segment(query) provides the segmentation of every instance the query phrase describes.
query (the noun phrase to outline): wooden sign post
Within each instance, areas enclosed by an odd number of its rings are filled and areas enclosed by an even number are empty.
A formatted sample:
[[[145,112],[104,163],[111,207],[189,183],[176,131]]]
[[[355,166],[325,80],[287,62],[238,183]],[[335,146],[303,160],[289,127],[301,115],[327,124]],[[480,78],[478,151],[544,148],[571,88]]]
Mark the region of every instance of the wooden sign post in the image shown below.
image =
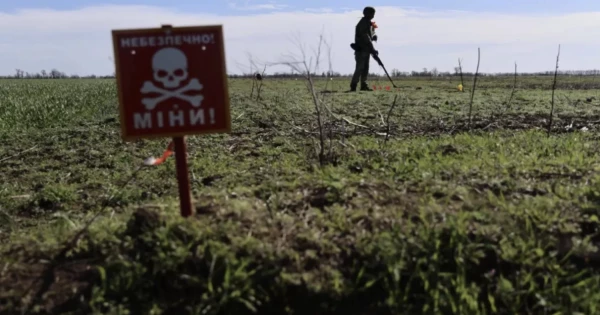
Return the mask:
[[[173,138],[178,180],[181,211],[182,216],[186,217],[192,214],[192,207],[186,147],[184,136],[189,135],[216,133],[230,133],[231,123],[225,58],[224,41],[222,26],[173,27],[166,25],[160,28],[112,30],[120,111],[121,134],[124,141],[132,141],[143,138],[155,138],[166,137]]]

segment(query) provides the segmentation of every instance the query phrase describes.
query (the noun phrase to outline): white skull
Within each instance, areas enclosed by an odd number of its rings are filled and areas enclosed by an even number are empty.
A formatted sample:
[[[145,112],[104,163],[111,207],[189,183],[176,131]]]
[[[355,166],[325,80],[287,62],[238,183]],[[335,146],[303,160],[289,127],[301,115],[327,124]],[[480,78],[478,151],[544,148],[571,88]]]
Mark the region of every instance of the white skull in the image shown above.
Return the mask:
[[[187,59],[184,53],[180,49],[169,47],[160,50],[155,53],[152,60],[152,66],[155,80],[162,83],[165,88],[175,88],[179,87],[182,81],[188,78],[188,68]]]

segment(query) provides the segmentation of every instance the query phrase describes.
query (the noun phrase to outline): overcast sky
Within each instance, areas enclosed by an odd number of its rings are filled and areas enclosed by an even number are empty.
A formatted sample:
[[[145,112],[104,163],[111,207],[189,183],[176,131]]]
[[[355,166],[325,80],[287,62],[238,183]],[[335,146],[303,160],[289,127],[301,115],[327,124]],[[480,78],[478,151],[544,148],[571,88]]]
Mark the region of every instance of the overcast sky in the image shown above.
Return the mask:
[[[48,1],[36,0],[7,0],[0,3],[0,75],[13,75],[17,68],[29,72],[38,72],[55,68],[68,74],[111,74],[114,70],[111,34],[112,29],[155,27],[166,24],[177,26],[220,24],[224,26],[228,73],[248,72],[248,53],[263,62],[279,62],[295,47],[293,40],[297,35],[308,48],[318,43],[318,36],[322,31],[331,45],[332,67],[335,72],[350,73],[354,66],[353,55],[349,45],[353,40],[355,25],[362,15],[363,2],[338,0],[326,1],[328,7],[321,7],[318,0],[270,1],[217,1],[201,4],[206,1],[178,0],[176,5],[167,5],[171,1],[148,0],[111,1],[75,0]],[[600,41],[600,1],[577,1],[480,0],[450,1],[434,0],[422,1],[419,7],[411,6],[410,1],[396,0],[392,1],[369,1],[377,10],[375,20],[379,26],[379,41],[376,46],[388,70],[395,68],[406,71],[436,68],[441,71],[452,71],[461,57],[465,71],[475,71],[478,46],[482,48],[481,72],[512,72],[517,61],[520,71],[552,71],[554,67],[558,45],[561,44],[560,70],[600,69]],[[374,62],[372,68],[374,72],[384,73]],[[272,71],[288,70],[274,67]],[[321,70],[326,71],[328,67],[325,63]]]

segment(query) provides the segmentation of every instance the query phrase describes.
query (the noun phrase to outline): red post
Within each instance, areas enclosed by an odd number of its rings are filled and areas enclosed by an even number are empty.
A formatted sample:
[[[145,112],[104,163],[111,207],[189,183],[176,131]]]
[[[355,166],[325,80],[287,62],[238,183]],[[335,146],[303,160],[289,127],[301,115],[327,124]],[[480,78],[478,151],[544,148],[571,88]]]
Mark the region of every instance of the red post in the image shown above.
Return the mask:
[[[178,183],[180,203],[181,215],[186,218],[192,214],[192,210],[191,195],[189,175],[187,163],[187,154],[186,145],[184,137],[175,137],[173,138],[175,149],[175,154],[176,164]]]

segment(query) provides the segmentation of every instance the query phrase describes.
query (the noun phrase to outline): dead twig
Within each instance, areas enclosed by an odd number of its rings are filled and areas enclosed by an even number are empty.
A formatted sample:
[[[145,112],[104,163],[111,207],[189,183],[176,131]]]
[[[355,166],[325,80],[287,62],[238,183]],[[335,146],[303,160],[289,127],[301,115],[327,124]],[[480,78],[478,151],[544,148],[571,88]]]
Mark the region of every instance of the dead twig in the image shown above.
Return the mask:
[[[257,101],[260,100],[261,95],[260,94],[262,90],[264,83],[264,77],[267,67],[266,65],[265,65],[262,72],[258,75],[254,75],[253,77],[253,81],[256,82],[257,88],[257,94],[256,99]],[[260,79],[259,81],[259,77],[260,75]]]
[[[389,138],[390,130],[391,128],[390,123],[390,119],[393,109],[395,108],[398,95],[396,94],[394,98],[394,100],[388,112],[385,123],[386,125],[386,135],[384,140],[382,144],[382,148],[384,148],[386,145]]]
[[[380,110],[379,109],[378,107],[377,111],[378,109],[378,113],[380,117],[382,126],[385,126],[386,125],[385,120]]]
[[[315,132],[311,132],[305,129],[300,127],[293,124],[290,124],[291,127],[299,130],[306,134],[312,135],[316,135],[319,133]]]
[[[470,102],[469,107],[469,112],[468,116],[469,116],[468,128],[470,131],[471,126],[472,116],[472,109],[473,105],[474,95],[476,89],[476,85],[478,74],[479,67],[480,63],[480,48],[478,48],[478,59],[477,66],[473,81],[473,86],[471,92]]]
[[[235,118],[234,118],[232,122],[234,122],[241,118],[244,114],[245,113],[242,113],[239,115]]]
[[[345,143],[339,140],[338,139],[338,143],[341,143],[339,144],[347,148],[349,146],[356,150],[357,149],[356,146],[352,145],[354,144],[349,143]]]
[[[261,73],[258,72],[259,67],[256,60],[250,53],[246,53],[250,64],[250,74],[252,77],[252,84],[250,98],[253,98],[255,89],[257,93],[256,100],[258,101],[260,98],[260,93],[262,89],[264,83],[263,79],[265,75],[267,67],[265,64]]]
[[[10,156],[0,159],[0,163],[4,162],[10,159],[18,157],[27,152],[34,150],[36,147],[37,149],[37,145],[34,145],[34,146],[30,148],[20,152],[14,155]]]
[[[550,136],[553,120],[554,104],[555,94],[559,64],[560,50],[560,45],[559,43],[558,49],[558,53],[556,59],[556,64],[554,76],[553,81],[552,92],[551,107],[549,121],[547,129],[547,135]]]
[[[515,65],[514,80],[513,87],[509,98],[506,104],[506,109],[510,109],[510,106],[516,89],[517,79],[517,64],[515,61]]]
[[[460,57],[458,60],[459,68],[460,77],[461,81],[461,85],[463,88],[461,91],[461,92],[465,92],[464,91],[464,83],[463,78],[462,65]]]
[[[281,63],[288,66],[293,70],[303,74],[307,84],[307,87],[311,95],[314,106],[316,118],[319,130],[319,145],[317,154],[321,165],[325,165],[325,133],[323,125],[322,106],[317,94],[311,72],[316,71],[318,68],[322,45],[324,41],[322,34],[319,38],[318,46],[315,52],[316,54],[316,64],[314,71],[312,68],[312,58],[307,62],[306,50],[299,39],[296,39],[296,44],[301,56],[294,56],[294,54],[288,55],[289,60]]]

